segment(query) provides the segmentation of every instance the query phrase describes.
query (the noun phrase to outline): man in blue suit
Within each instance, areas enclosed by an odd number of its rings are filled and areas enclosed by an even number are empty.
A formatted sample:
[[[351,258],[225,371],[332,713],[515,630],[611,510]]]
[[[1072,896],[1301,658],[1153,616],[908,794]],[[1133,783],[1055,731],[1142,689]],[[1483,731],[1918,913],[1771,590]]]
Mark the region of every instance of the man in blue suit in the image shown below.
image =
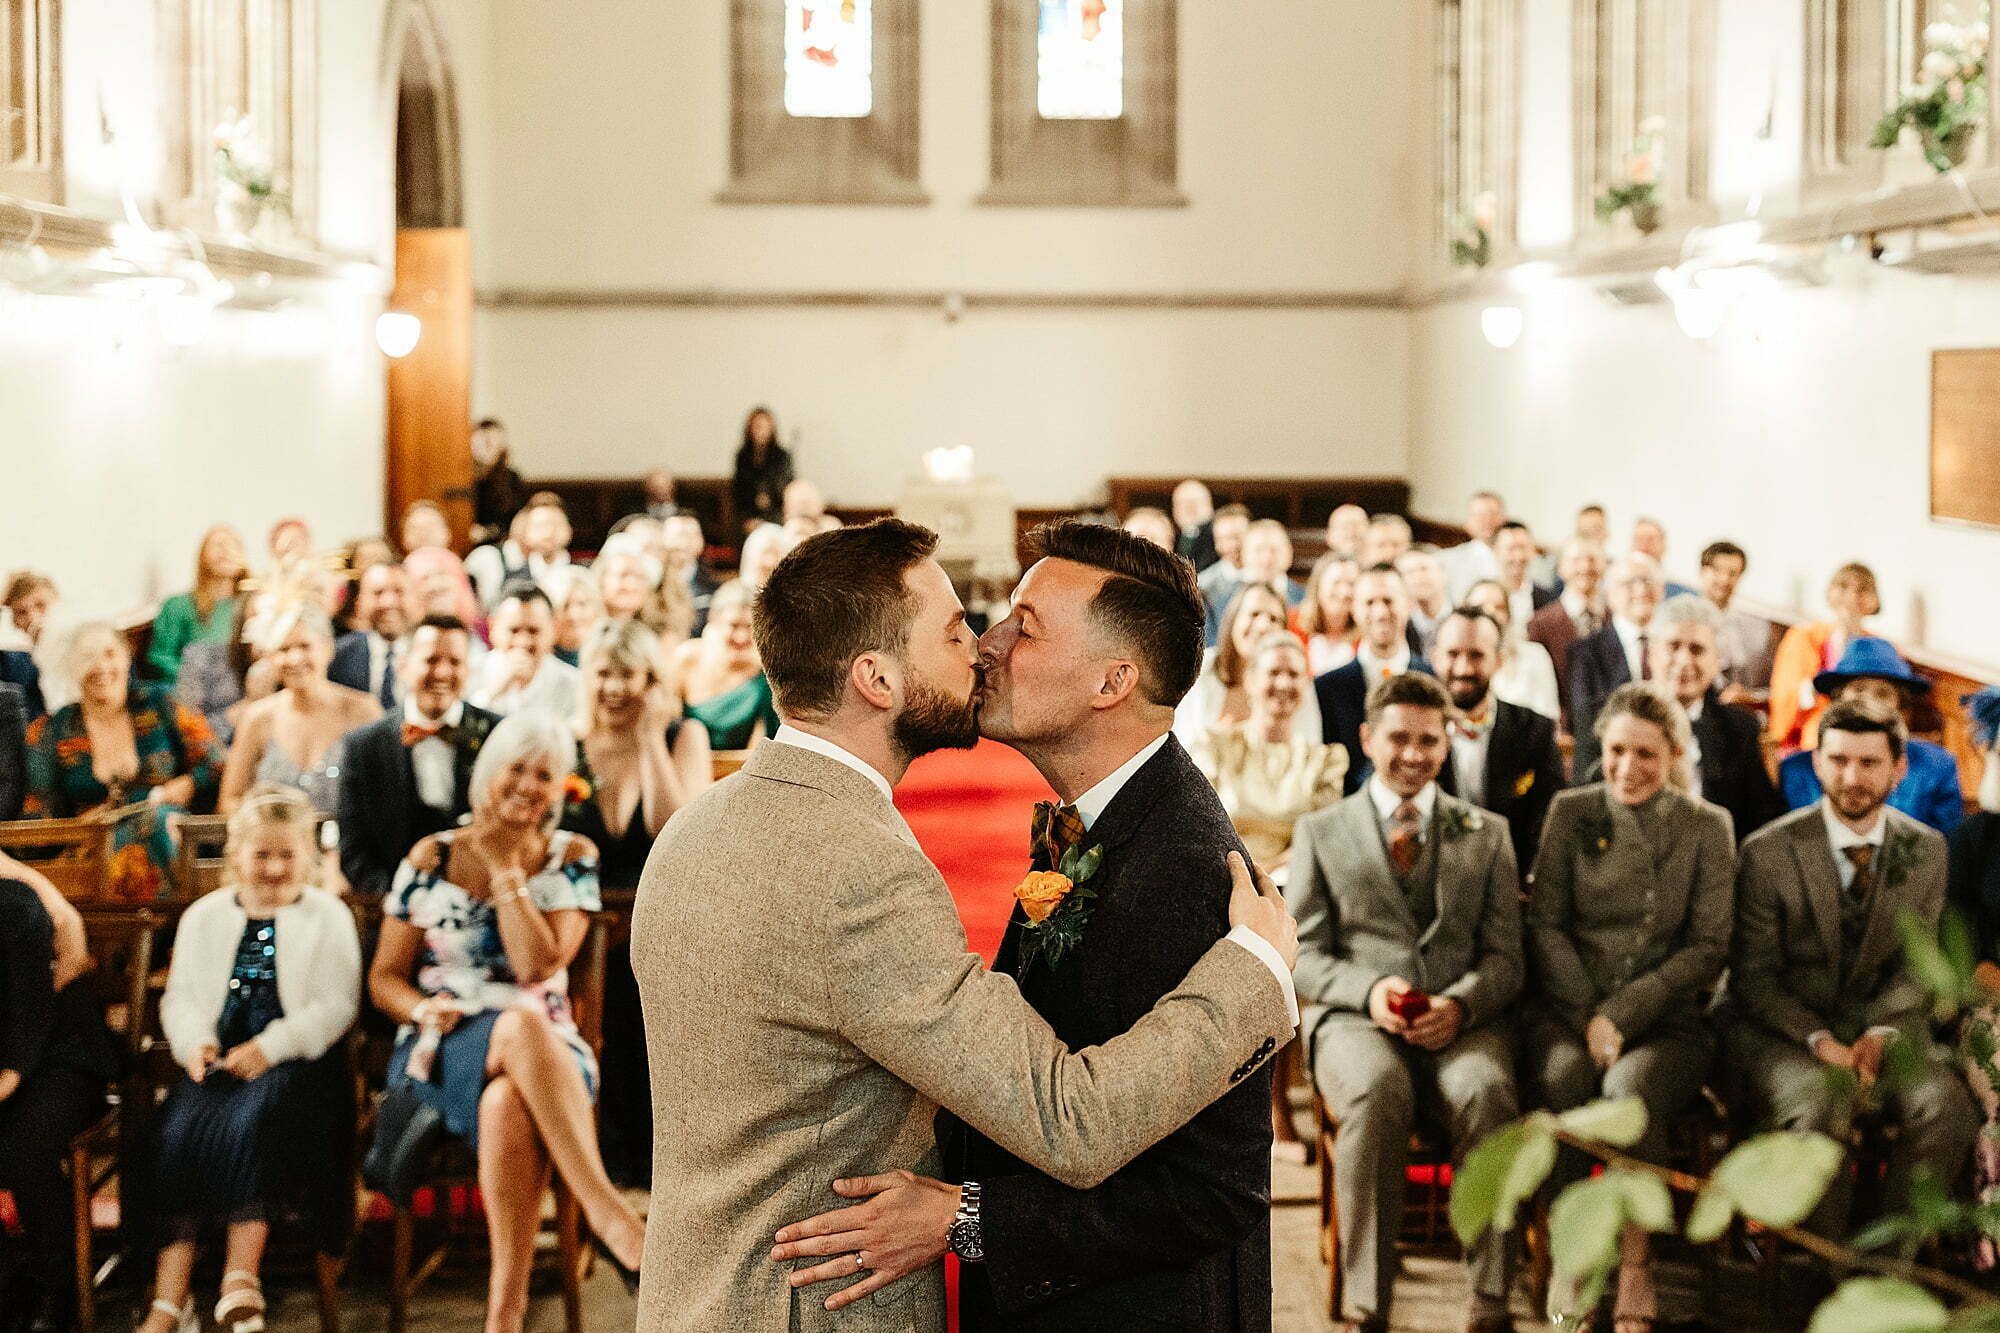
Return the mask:
[[[1348,795],[1358,791],[1371,770],[1362,749],[1361,732],[1369,689],[1378,681],[1410,672],[1435,675],[1432,667],[1412,650],[1407,635],[1409,604],[1404,578],[1393,564],[1378,564],[1364,571],[1355,582],[1352,614],[1363,635],[1352,661],[1315,679],[1315,689],[1321,713],[1324,742],[1342,744],[1350,757],[1344,786]]]
[[[1908,704],[1930,692],[1931,684],[1916,673],[1887,640],[1867,636],[1850,641],[1835,668],[1815,676],[1814,689],[1834,702],[1856,699],[1871,701],[1907,717]],[[1909,768],[1890,796],[1887,805],[1949,835],[1964,819],[1964,800],[1956,761],[1944,747],[1912,737],[1905,750]],[[1821,787],[1808,751],[1787,757],[1779,766],[1780,789],[1790,809],[1799,809],[1820,799]]]

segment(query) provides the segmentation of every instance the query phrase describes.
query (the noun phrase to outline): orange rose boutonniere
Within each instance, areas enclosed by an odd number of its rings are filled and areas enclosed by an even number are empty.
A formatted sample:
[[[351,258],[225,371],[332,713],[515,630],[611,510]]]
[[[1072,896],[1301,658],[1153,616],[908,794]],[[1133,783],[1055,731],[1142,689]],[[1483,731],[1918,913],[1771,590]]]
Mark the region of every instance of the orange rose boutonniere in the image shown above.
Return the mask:
[[[1074,883],[1067,876],[1055,871],[1031,871],[1013,892],[1031,926],[1039,926],[1055,911],[1074,888]]]
[[[1071,848],[1062,856],[1059,870],[1031,872],[1015,890],[1015,896],[1027,920],[1022,946],[1022,974],[1026,973],[1037,957],[1045,957],[1052,967],[1058,965],[1065,954],[1079,943],[1090,919],[1095,892],[1085,884],[1098,870],[1103,854],[1102,846],[1088,849]]]
[[[594,793],[591,784],[580,775],[572,773],[564,780],[563,793],[566,804],[572,806],[580,805],[591,799]]]

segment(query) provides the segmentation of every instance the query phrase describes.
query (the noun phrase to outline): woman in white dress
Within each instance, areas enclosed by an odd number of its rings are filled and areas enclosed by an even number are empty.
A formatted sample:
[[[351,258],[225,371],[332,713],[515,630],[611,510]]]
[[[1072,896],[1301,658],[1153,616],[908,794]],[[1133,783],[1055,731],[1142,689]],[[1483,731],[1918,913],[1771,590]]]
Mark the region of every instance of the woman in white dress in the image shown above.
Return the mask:
[[[1245,584],[1233,597],[1225,611],[1216,647],[1207,651],[1201,675],[1178,707],[1173,730],[1183,745],[1192,749],[1213,725],[1244,721],[1252,710],[1245,686],[1246,667],[1255,646],[1272,633],[1287,631],[1289,608],[1282,594],[1267,584]],[[1323,739],[1321,719],[1316,695],[1309,687],[1292,721],[1297,734],[1315,741]]]
[[[1502,630],[1502,663],[1491,684],[1496,698],[1533,710],[1553,719],[1560,718],[1560,696],[1552,659],[1545,646],[1525,637],[1525,627],[1512,624],[1510,602],[1506,591],[1496,581],[1480,581],[1467,590],[1464,603],[1487,613]]]

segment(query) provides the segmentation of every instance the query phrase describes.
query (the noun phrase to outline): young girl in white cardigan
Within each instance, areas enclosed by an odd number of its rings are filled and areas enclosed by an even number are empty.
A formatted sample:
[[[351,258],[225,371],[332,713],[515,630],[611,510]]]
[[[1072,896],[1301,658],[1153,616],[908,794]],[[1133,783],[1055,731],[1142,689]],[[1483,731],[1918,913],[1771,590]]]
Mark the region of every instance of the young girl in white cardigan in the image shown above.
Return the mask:
[[[180,920],[160,1016],[176,1061],[184,1070],[158,1116],[142,1203],[159,1245],[154,1301],[140,1333],[191,1333],[199,1327],[190,1286],[197,1241],[205,1227],[226,1226],[226,1258],[215,1320],[228,1333],[260,1333],[266,1311],[258,1273],[272,1218],[299,1217],[322,1253],[338,1253],[351,1226],[352,1190],[341,1145],[353,1142],[352,1099],[338,1046],[357,1016],[361,971],[359,942],[348,906],[319,887],[315,812],[301,792],[266,787],[252,794],[229,820],[225,885],[192,905]]]

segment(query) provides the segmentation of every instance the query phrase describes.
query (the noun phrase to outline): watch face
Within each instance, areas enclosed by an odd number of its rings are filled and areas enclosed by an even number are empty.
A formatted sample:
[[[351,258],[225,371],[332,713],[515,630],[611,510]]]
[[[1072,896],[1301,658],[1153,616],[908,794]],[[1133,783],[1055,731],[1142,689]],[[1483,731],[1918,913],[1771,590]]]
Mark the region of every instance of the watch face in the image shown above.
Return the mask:
[[[983,1262],[983,1245],[979,1227],[971,1221],[961,1219],[953,1222],[948,1233],[948,1242],[950,1249],[963,1260],[971,1262]]]

